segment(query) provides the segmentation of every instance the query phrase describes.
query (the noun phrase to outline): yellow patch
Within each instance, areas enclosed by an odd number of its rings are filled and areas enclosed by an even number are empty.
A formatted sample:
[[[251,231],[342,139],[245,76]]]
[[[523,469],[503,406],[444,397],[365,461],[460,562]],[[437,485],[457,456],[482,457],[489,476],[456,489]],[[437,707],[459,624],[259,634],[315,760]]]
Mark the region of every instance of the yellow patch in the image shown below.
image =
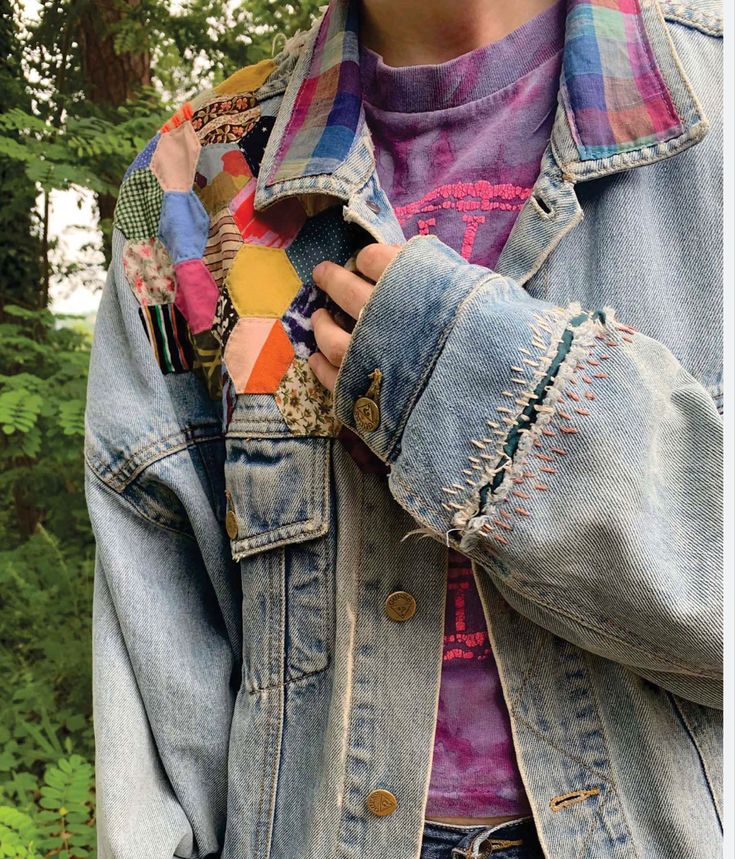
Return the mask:
[[[283,249],[254,245],[243,245],[238,252],[227,277],[226,282],[233,304],[239,316],[258,317],[282,317],[301,287],[301,281]]]
[[[219,94],[231,95],[240,93],[253,92],[259,88],[267,79],[276,67],[276,63],[271,59],[265,59],[256,64],[240,69],[216,87],[215,91]]]

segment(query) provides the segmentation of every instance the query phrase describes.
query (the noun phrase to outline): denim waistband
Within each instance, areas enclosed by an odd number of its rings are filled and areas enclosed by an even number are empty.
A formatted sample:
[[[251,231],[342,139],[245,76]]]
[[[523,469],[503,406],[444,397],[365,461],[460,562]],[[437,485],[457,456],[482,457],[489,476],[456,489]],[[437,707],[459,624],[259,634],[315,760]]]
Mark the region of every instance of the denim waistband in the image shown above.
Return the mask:
[[[531,816],[491,826],[484,825],[474,826],[464,826],[427,821],[424,826],[422,849],[419,859],[484,859],[489,856],[495,859],[542,859],[543,855],[541,851],[534,823]]]

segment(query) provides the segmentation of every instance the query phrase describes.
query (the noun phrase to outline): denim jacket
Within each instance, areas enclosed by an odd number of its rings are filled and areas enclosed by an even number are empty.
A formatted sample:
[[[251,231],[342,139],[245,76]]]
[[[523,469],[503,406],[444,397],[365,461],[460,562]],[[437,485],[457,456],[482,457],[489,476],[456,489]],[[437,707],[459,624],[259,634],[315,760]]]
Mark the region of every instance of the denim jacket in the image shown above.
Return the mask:
[[[334,0],[321,20],[271,59],[249,67],[183,105],[127,170],[116,211],[113,258],[96,325],[87,407],[87,496],[98,547],[94,605],[94,678],[100,859],[418,859],[429,778],[440,676],[448,546],[471,557],[510,717],[519,766],[548,859],[712,859],[720,854],[721,820],[721,27],[718,7],[709,0],[570,0],[557,115],[538,178],[494,270],[470,264],[431,235],[408,241],[379,280],[356,324],[332,396],[316,381],[305,358],[316,349],[309,315],[325,301],[310,273],[322,258],[345,264],[366,242],[403,242],[402,230],[378,180],[359,92],[357,6]],[[385,600],[401,590],[414,596],[418,610],[405,622],[388,616]],[[367,445],[385,470],[358,468],[354,454],[357,444]],[[397,798],[392,814],[371,799],[382,788]]]

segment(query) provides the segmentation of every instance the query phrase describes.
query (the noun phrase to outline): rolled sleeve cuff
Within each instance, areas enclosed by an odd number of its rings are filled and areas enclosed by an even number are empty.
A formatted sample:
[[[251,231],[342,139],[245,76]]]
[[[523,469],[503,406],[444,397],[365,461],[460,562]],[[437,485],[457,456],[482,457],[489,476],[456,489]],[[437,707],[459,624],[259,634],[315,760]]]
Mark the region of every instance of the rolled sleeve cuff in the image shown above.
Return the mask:
[[[403,428],[430,375],[450,331],[460,305],[479,283],[498,276],[485,268],[470,264],[434,236],[418,236],[409,240],[383,273],[358,319],[336,380],[334,395],[334,413],[341,422],[355,431],[383,462],[392,462],[398,455]],[[377,408],[370,407],[372,420],[359,421],[360,398],[371,400]],[[375,381],[374,370],[380,370],[379,385]]]

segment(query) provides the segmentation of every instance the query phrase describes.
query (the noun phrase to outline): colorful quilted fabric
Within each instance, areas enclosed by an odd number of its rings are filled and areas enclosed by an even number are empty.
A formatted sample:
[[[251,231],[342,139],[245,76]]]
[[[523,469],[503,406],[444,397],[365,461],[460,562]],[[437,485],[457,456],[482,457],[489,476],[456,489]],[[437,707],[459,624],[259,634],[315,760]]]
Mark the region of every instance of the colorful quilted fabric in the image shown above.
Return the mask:
[[[114,218],[126,238],[123,256],[125,274],[140,305],[139,314],[154,355],[164,373],[197,372],[211,397],[222,398],[225,414],[230,416],[237,396],[270,394],[293,434],[335,435],[339,425],[331,414],[330,393],[322,387],[305,360],[316,348],[310,320],[314,308],[329,303],[311,280],[311,269],[324,258],[343,263],[355,252],[356,229],[342,221],[340,201],[321,195],[310,198],[287,197],[261,212],[254,209],[256,180],[277,109],[268,103],[263,110],[254,93],[276,66],[270,60],[239,72],[215,89],[186,102],[152,139],[127,172]]]
[[[163,194],[163,190],[154,174],[148,169],[140,169],[132,172],[122,184],[114,215],[114,225],[119,228],[128,240],[142,240],[156,237],[158,230]]]
[[[291,431],[295,435],[320,436],[335,436],[341,425],[331,413],[331,395],[317,380],[306,361],[297,357],[291,364],[275,393],[275,401]]]
[[[176,283],[173,265],[166,249],[157,238],[147,238],[137,241],[125,243],[123,251],[123,264],[128,282],[140,304],[144,306],[170,303],[175,300]]]
[[[174,304],[161,304],[139,307],[139,313],[146,333],[158,363],[164,373],[176,373],[191,370],[194,362],[193,351],[186,322]]]

